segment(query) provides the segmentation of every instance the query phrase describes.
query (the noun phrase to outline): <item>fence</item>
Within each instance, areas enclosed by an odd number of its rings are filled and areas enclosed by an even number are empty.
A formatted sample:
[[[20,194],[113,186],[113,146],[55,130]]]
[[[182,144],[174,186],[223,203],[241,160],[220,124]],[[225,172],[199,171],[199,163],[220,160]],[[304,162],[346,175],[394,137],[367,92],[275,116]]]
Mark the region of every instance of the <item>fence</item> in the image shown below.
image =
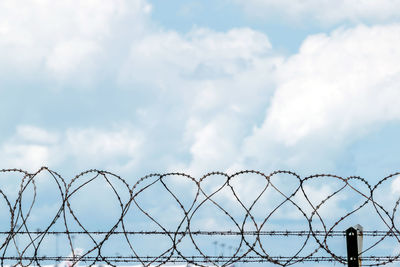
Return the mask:
[[[230,175],[220,172],[211,172],[198,179],[183,173],[151,174],[136,180],[132,185],[118,175],[103,170],[89,170],[81,173],[69,181],[53,170],[43,167],[35,173],[17,169],[0,169],[2,205],[3,209],[0,254],[1,265],[42,265],[49,262],[71,261],[72,265],[82,261],[86,265],[102,264],[115,265],[138,263],[144,265],[158,265],[180,263],[189,263],[201,266],[207,265],[226,266],[236,263],[269,263],[285,266],[309,262],[327,262],[348,264],[346,254],[338,254],[336,247],[345,245],[346,230],[354,221],[364,225],[363,235],[365,240],[372,239],[359,255],[364,266],[387,265],[400,261],[400,236],[397,215],[400,200],[397,189],[398,173],[391,174],[372,185],[362,178],[353,176],[345,178],[328,174],[311,175],[303,178],[293,172],[277,171],[267,174],[258,171],[246,170]],[[79,216],[84,201],[78,195],[97,181],[97,187],[82,196],[87,197],[107,187],[110,192],[107,197],[113,196],[118,209],[117,213],[108,215],[115,219],[107,230],[97,230],[99,222],[87,226]],[[197,229],[204,214],[212,218],[215,212],[219,212],[224,222],[213,230],[211,225],[205,230]],[[162,193],[170,197],[170,203],[175,203],[175,212],[156,216],[152,208],[163,202]],[[139,237],[151,238],[153,244],[168,244],[156,254],[150,249],[142,251],[135,240]],[[43,211],[47,194],[57,196],[58,202],[54,211]],[[277,255],[270,252],[274,245],[283,247],[295,244],[296,248],[285,255]],[[152,192],[153,207],[140,204],[141,196],[157,186],[156,195]],[[61,235],[64,239],[63,251],[48,256],[49,247],[59,245],[53,241]],[[331,203],[345,202],[348,209],[341,215],[328,213],[338,211]],[[73,238],[85,237],[86,247],[79,252]],[[125,246],[114,255],[107,254],[113,246]],[[249,188],[253,190],[247,196],[251,195],[251,199],[245,199],[242,192]],[[292,219],[303,223],[293,225],[280,223]],[[229,247],[229,253],[216,251],[223,246]],[[383,195],[380,190],[389,186],[390,192]],[[12,186],[19,178],[17,191],[13,191]],[[182,186],[183,190],[174,191],[172,185]],[[174,222],[164,223],[165,217],[172,218]],[[138,223],[139,217],[148,221],[144,224]],[[35,213],[36,205],[40,205],[40,213]],[[223,230],[225,221],[231,226]],[[320,187],[312,187],[311,183],[318,183]],[[366,228],[370,225],[380,228]],[[278,225],[280,229],[270,229]],[[386,250],[386,254],[376,255]],[[95,213],[101,210],[93,208]],[[260,179],[252,183],[252,179]],[[292,240],[285,243],[286,238]]]

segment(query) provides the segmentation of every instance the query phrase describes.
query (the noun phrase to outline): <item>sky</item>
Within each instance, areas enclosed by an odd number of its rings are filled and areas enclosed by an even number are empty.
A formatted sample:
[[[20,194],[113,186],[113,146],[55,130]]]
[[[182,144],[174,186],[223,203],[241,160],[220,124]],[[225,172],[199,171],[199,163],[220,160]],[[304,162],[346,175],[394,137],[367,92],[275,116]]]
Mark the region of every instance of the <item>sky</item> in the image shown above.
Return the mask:
[[[33,172],[45,165],[69,179],[88,169],[108,170],[125,178],[132,184],[143,175],[156,172],[184,172],[197,177],[212,171],[234,172],[250,168],[267,173],[280,169],[293,171],[303,176],[319,173],[330,173],[345,177],[352,175],[362,176],[373,185],[388,174],[399,171],[400,97],[400,0],[329,1],[325,0],[206,0],[202,1],[156,0],[86,0],[82,1],[62,0],[1,0],[0,8],[0,169],[18,168]],[[391,193],[398,187],[391,185]]]
[[[398,16],[395,11],[399,1],[385,0],[378,4],[369,0],[357,5],[341,0],[334,9],[330,1],[242,1],[238,0],[198,1],[84,1],[78,4],[65,0],[54,3],[47,1],[28,1],[23,5],[2,0],[0,26],[1,67],[0,82],[1,119],[0,154],[2,168],[20,168],[32,171],[44,165],[69,175],[91,168],[107,169],[121,174],[140,175],[155,171],[179,170],[198,175],[214,170],[258,169],[266,172],[278,169],[288,169],[306,174],[328,172],[340,175],[360,175],[374,180],[398,169],[396,157],[399,110],[396,100],[398,96]]]

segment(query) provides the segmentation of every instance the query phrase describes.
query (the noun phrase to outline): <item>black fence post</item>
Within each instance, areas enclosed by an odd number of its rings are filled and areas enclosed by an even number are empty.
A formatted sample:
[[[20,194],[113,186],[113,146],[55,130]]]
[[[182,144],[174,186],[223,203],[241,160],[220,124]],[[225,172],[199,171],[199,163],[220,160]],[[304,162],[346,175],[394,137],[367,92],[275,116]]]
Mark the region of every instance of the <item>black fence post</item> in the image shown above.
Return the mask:
[[[361,261],[359,258],[359,254],[361,253],[362,249],[362,230],[363,232],[361,225],[356,225],[355,228],[351,227],[346,230],[347,255],[348,267],[361,267]]]

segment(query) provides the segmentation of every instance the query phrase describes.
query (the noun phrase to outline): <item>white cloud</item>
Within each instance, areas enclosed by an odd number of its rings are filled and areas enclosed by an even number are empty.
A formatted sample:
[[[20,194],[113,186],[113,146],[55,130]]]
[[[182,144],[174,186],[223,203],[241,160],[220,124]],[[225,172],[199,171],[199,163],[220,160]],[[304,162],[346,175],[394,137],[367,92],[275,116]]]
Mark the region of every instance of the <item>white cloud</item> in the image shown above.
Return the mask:
[[[49,70],[57,75],[62,77],[72,72],[88,57],[92,55],[99,54],[101,51],[100,47],[94,42],[90,41],[68,41],[63,43],[57,44],[54,48],[49,54],[46,62],[46,66]]]
[[[122,80],[132,80],[151,84],[155,84],[162,88],[174,86],[186,86],[184,83],[190,80],[215,80],[236,75],[252,67],[258,63],[259,57],[263,57],[267,53],[271,53],[271,45],[266,35],[250,29],[242,28],[240,29],[233,29],[227,32],[216,32],[206,29],[195,29],[184,35],[182,35],[174,31],[159,32],[155,32],[133,42],[130,52],[129,59],[121,76]],[[187,88],[181,88],[182,92]]]
[[[26,0],[17,3],[14,1],[6,0],[0,2],[0,49],[1,69],[7,70],[11,67],[15,71],[28,74],[50,72],[50,77],[66,79],[71,73],[79,73],[78,69],[84,69],[94,65],[94,61],[98,62],[104,55],[104,50],[109,40],[113,40],[117,28],[129,21],[131,33],[135,33],[146,25],[146,18],[151,9],[150,5],[144,0],[124,1],[126,0],[109,1],[99,0],[101,1],[86,0],[77,2],[69,0],[54,1],[44,0],[39,1],[33,0]]]
[[[222,170],[235,161],[238,153],[239,153],[237,143],[240,142],[240,132],[241,121],[235,121],[227,115],[222,114],[217,118],[213,119],[209,122],[192,119],[187,126],[188,131],[187,138],[190,139],[190,152],[192,159],[189,166],[178,166],[181,168],[185,169],[190,173],[194,175],[201,175],[209,171]]]
[[[336,1],[322,0],[271,0],[231,0],[241,5],[253,16],[258,16],[262,18],[266,18],[275,17],[281,15],[287,20],[296,20],[303,19],[307,20],[312,19],[327,24],[332,24],[347,21],[353,22],[366,21],[388,21],[400,18],[397,11],[400,7],[400,1],[396,0],[386,0],[378,1],[370,0],[354,1],[340,0]]]
[[[34,171],[41,167],[50,163],[50,153],[49,148],[45,145],[41,145],[31,144],[27,145],[15,144],[3,144],[1,147],[1,154],[2,168],[19,168],[25,170]]]
[[[1,168],[19,168],[30,171],[35,171],[42,166],[47,166],[54,168],[60,164],[67,164],[67,162],[72,160],[73,164],[73,168],[82,167],[87,168],[91,167],[106,168],[120,168],[120,171],[135,167],[143,153],[141,153],[144,137],[137,131],[128,126],[122,126],[107,130],[95,128],[81,129],[72,128],[65,131],[49,131],[45,129],[33,126],[23,125],[18,127],[15,135],[1,144],[0,149],[1,160],[2,164]]]
[[[227,168],[237,155],[240,143],[265,105],[272,90],[271,82],[275,67],[282,59],[273,54],[271,45],[266,35],[248,28],[240,28],[221,33],[205,29],[195,29],[184,35],[171,31],[154,33],[134,42],[131,48],[131,52],[120,78],[121,83],[141,86],[145,85],[154,90],[155,98],[160,101],[160,106],[164,111],[160,117],[168,117],[170,110],[168,106],[172,105],[183,113],[172,115],[183,119],[178,122],[185,124],[184,141],[185,148],[190,152],[192,159],[189,167],[185,164],[173,163],[171,169],[185,169],[193,173],[198,171],[202,172],[216,168]]]
[[[329,35],[314,35],[305,40],[298,54],[290,57],[285,61],[275,55],[267,36],[255,30],[244,28],[232,29],[226,32],[218,32],[207,29],[194,29],[185,34],[146,27],[146,19],[152,7],[143,0],[106,2],[83,1],[77,5],[70,1],[65,0],[56,3],[49,1],[29,1],[19,12],[12,1],[1,2],[3,15],[0,20],[0,47],[7,48],[0,55],[20,68],[44,69],[57,77],[68,78],[71,73],[81,73],[82,69],[98,67],[104,51],[113,56],[114,50],[107,50],[114,37],[124,35],[129,32],[122,22],[130,20],[126,27],[135,25],[131,18],[146,32],[132,30],[130,42],[124,42],[129,55],[118,63],[111,66],[118,73],[122,67],[119,78],[120,85],[149,94],[155,100],[149,105],[144,104],[140,111],[155,130],[165,118],[172,122],[166,126],[165,133],[180,146],[171,152],[171,167],[202,173],[206,170],[217,169],[257,168],[275,166],[273,162],[282,162],[293,167],[312,162],[308,152],[317,152],[315,157],[318,162],[326,157],[326,151],[319,152],[321,144],[328,146],[331,152],[339,149],[376,125],[398,119],[397,97],[398,63],[399,25],[372,27],[360,26],[356,28],[338,30]],[[93,134],[93,129],[56,134],[55,143],[64,143],[56,138],[66,138],[71,142],[68,153],[92,159],[98,154],[129,155],[138,144],[126,140],[127,134],[118,134],[106,131],[105,136]],[[175,159],[176,150],[190,154],[190,159],[183,163]],[[262,165],[246,162],[246,157],[261,159]],[[56,146],[37,139],[33,145]],[[272,99],[273,87],[272,82],[276,77],[277,89]],[[80,148],[86,142],[87,148],[84,152]],[[334,164],[330,158],[324,165]],[[11,23],[14,16],[19,23]],[[271,103],[264,121],[266,108]],[[156,140],[153,146],[163,142]],[[125,140],[118,143],[115,139]]]
[[[399,195],[400,193],[400,176],[396,177],[398,178],[395,178],[391,184],[391,193],[395,195]]]
[[[249,58],[255,63],[241,70],[236,70],[232,76],[226,76],[210,79],[193,78],[196,84],[192,84],[190,79],[183,80],[181,72],[195,70],[196,60],[189,62],[181,59],[186,56],[161,56],[169,53],[169,48],[155,53],[162,63],[165,57],[175,59],[170,62],[170,67],[167,73],[160,72],[156,79],[164,79],[167,88],[183,83],[185,89],[194,88],[188,92],[177,89],[172,95],[186,94],[185,102],[190,105],[185,136],[186,147],[190,151],[191,162],[181,165],[174,165],[172,169],[182,169],[198,174],[211,170],[236,170],[241,167],[271,170],[278,168],[293,168],[299,170],[333,171],[338,158],[345,147],[362,136],[387,122],[400,120],[400,109],[395,101],[400,97],[398,85],[400,78],[400,54],[397,47],[400,43],[400,25],[393,25],[369,27],[364,26],[348,29],[339,29],[328,35],[320,34],[311,36],[304,41],[299,52],[283,61],[273,57],[266,47],[263,53],[254,52]],[[271,82],[275,77],[276,89],[271,98],[272,90]],[[223,58],[217,62],[223,62],[224,50],[217,54]],[[168,69],[167,64],[159,69]],[[264,85],[260,85],[258,81],[263,81]]]
[[[285,156],[287,162],[294,161],[293,166],[299,166],[304,163],[316,165],[322,158],[331,158],[327,161],[334,162],[333,152],[341,149],[362,135],[387,122],[400,120],[400,110],[397,100],[400,96],[399,84],[400,76],[400,53],[397,48],[400,44],[400,25],[396,25],[370,27],[362,26],[351,29],[339,29],[328,35],[322,34],[309,37],[303,43],[298,54],[288,58],[278,69],[277,76],[277,88],[273,97],[263,124],[255,130],[253,135],[248,138],[245,149],[248,155],[254,155],[264,160],[268,159],[264,152],[269,151],[278,155],[277,160],[281,162]]]
[[[270,95],[272,90],[271,81],[274,68],[281,59],[272,53],[272,48],[267,36],[262,33],[246,28],[233,29],[226,32],[218,32],[207,29],[196,28],[186,34],[147,27],[146,18],[152,7],[143,0],[131,2],[119,1],[111,3],[101,1],[92,11],[90,1],[76,9],[71,1],[63,0],[60,4],[47,1],[29,3],[32,7],[25,10],[27,21],[12,25],[13,29],[7,30],[0,45],[13,47],[11,53],[2,54],[18,68],[24,68],[29,74],[44,70],[52,77],[70,82],[75,82],[75,74],[84,79],[91,74],[92,70],[98,68],[106,56],[115,57],[117,61],[110,65],[114,73],[120,73],[118,87],[133,88],[130,95],[137,101],[142,101],[134,92],[150,94],[155,99],[140,109],[140,114],[145,115],[146,125],[153,130],[165,122],[163,118],[180,117],[167,125],[166,132],[172,131],[176,127],[181,127],[182,131],[177,136],[170,134],[169,139],[171,143],[175,140],[180,147],[168,154],[175,155],[183,147],[196,158],[191,166],[199,166],[209,158],[203,151],[214,151],[213,158],[217,164],[228,150],[234,155],[238,148],[237,142],[248,132],[249,126],[268,100],[257,95]],[[91,131],[86,131],[77,133],[58,133],[61,139],[66,138],[71,142],[66,153],[61,150],[56,154],[72,154],[75,147],[79,154],[89,160],[99,153],[109,154],[107,144],[98,134],[91,136]],[[131,21],[124,26],[122,22],[133,16],[130,11],[138,13],[135,19],[140,24],[145,24],[143,33],[130,28],[136,24]],[[112,144],[114,150],[121,145],[116,155],[127,153],[135,144],[127,142],[122,144]],[[0,22],[4,29],[8,27],[10,19],[6,17]],[[6,7],[17,14],[15,6],[10,2]],[[225,163],[214,167],[230,165],[230,159],[226,157]],[[126,140],[124,136],[110,136],[110,138]],[[163,141],[157,140],[151,145],[156,146]],[[14,59],[13,54],[21,56],[19,61]],[[174,167],[178,165],[176,159],[172,159]],[[83,145],[87,145],[86,150],[80,150]],[[129,34],[129,39],[120,40]],[[103,79],[103,73],[96,78]],[[210,133],[206,136],[200,136],[206,132]],[[47,25],[48,20],[53,22]],[[218,148],[212,147],[218,144]],[[196,129],[192,128],[196,124]]]
[[[143,137],[137,132],[128,128],[121,128],[116,130],[106,131],[93,128],[91,129],[73,129],[67,130],[65,138],[66,138],[66,149],[70,154],[70,156],[84,160],[88,164],[104,164],[109,165],[115,163],[115,159],[118,159],[122,157],[127,157],[129,159],[127,164],[133,164],[141,155],[140,151],[143,141]]]
[[[41,128],[29,125],[18,125],[16,133],[16,137],[22,141],[31,142],[41,144],[43,143],[48,144],[52,144],[57,142],[59,138],[57,134],[53,133]]]

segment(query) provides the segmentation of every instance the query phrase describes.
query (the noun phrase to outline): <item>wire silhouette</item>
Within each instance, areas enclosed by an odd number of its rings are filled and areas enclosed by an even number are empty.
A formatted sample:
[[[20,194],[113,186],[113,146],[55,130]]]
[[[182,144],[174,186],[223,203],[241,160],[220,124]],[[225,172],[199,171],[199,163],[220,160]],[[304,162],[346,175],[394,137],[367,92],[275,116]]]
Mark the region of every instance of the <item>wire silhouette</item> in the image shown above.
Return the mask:
[[[382,230],[365,230],[363,235],[377,238],[377,241],[365,248],[361,256],[364,266],[372,266],[385,265],[400,261],[400,254],[375,256],[364,256],[364,252],[371,251],[389,238],[400,244],[400,234],[396,214],[400,201],[397,197],[392,209],[384,209],[385,205],[377,201],[376,193],[382,185],[395,179],[400,173],[394,173],[380,180],[374,185],[370,185],[364,178],[353,176],[345,178],[329,174],[317,174],[302,178],[298,174],[288,171],[277,171],[267,174],[252,170],[241,171],[230,175],[220,172],[210,172],[198,179],[184,173],[149,174],[139,179],[132,185],[116,174],[101,170],[87,170],[75,176],[69,183],[58,173],[43,166],[34,174],[20,169],[1,169],[0,175],[16,174],[21,177],[18,193],[13,202],[8,191],[0,187],[1,200],[8,208],[10,225],[8,229],[0,232],[0,262],[3,267],[8,261],[20,266],[36,265],[41,266],[43,262],[68,260],[75,264],[83,262],[93,265],[99,263],[105,263],[112,266],[127,263],[138,263],[146,266],[173,263],[189,263],[201,266],[209,265],[226,266],[239,262],[267,262],[283,266],[288,266],[304,262],[330,262],[348,264],[345,255],[339,255],[330,248],[328,238],[345,237],[345,230],[336,230],[341,223],[367,205],[386,228]],[[71,203],[71,199],[96,179],[104,179],[104,184],[111,189],[120,209],[114,225],[108,231],[95,231],[84,226]],[[164,191],[169,194],[184,216],[172,231],[166,227],[139,202],[140,195],[156,184],[161,185]],[[32,228],[29,222],[32,217],[37,198],[38,177],[44,173],[49,174],[57,188],[61,204],[56,213],[50,217],[50,224],[40,226],[42,230]],[[235,226],[235,230],[216,230],[210,231],[192,229],[193,220],[205,205],[212,205],[223,214]],[[345,190],[349,190],[362,199],[351,210],[328,225],[321,210],[333,198]],[[304,230],[265,230],[272,216],[284,209],[287,204],[297,211],[307,223]],[[232,184],[235,178],[249,174],[259,176],[265,181],[265,185],[250,204],[245,204]],[[212,255],[203,249],[195,238],[199,236],[210,236],[214,237],[231,236],[240,238],[238,247],[229,246],[230,253],[226,255]],[[302,238],[300,248],[291,255],[283,256],[268,253],[262,238],[270,236]],[[170,247],[158,255],[150,255],[144,254],[135,249],[131,236],[165,236],[170,242]],[[47,237],[62,235],[66,237],[71,256],[50,256],[40,255],[40,249]],[[329,193],[321,200],[315,203],[306,189],[307,183],[321,179],[329,179],[341,184],[337,190]],[[188,206],[166,183],[167,177],[181,177],[196,188],[193,201]],[[262,220],[256,219],[255,206],[266,193],[270,189],[283,198]],[[133,208],[155,225],[157,229],[132,231],[126,223],[126,218]],[[129,247],[130,255],[107,255],[102,252],[109,239],[117,236]],[[220,203],[216,195],[224,190],[230,190],[233,199],[243,213],[240,220]],[[297,181],[298,185],[290,194],[285,194],[280,186],[271,180],[276,175],[288,175]],[[78,254],[74,245],[74,236],[86,236],[91,242],[93,246]],[[207,179],[214,176],[223,177],[224,183],[208,194],[204,185]],[[186,242],[192,245],[196,253],[189,255],[180,250],[180,246]],[[128,192],[128,198],[123,198],[116,181]],[[63,225],[63,230],[53,230],[57,223]],[[18,236],[25,236],[24,245],[18,242]],[[11,248],[15,248],[18,255],[10,255]],[[71,230],[71,224],[78,225],[78,230]],[[26,205],[26,195],[30,196],[30,202]],[[253,230],[246,230],[251,223]],[[315,229],[316,221],[321,229]],[[313,247],[306,253],[306,247]],[[300,204],[299,195],[304,201]],[[326,256],[319,256],[322,251]],[[355,182],[363,186],[355,186]]]

